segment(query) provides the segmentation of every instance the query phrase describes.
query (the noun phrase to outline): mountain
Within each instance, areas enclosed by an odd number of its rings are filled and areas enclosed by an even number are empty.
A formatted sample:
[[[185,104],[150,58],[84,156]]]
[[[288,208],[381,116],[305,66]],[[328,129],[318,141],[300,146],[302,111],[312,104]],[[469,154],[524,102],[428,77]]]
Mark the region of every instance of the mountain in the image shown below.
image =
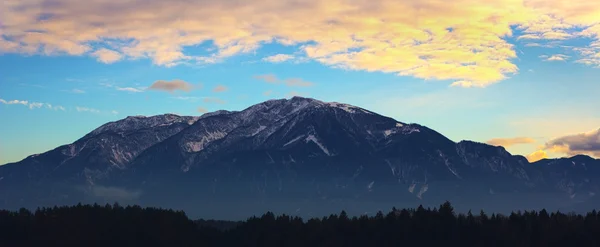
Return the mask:
[[[9,208],[87,202],[123,202],[185,209],[195,215],[222,218],[241,218],[268,210],[309,216],[329,214],[343,209],[356,214],[387,210],[393,206],[437,205],[448,199],[459,209],[506,211],[520,209],[580,207],[593,204],[599,191],[600,161],[586,156],[528,162],[524,157],[512,155],[503,148],[470,141],[454,142],[437,132],[422,125],[400,122],[359,107],[346,104],[326,102],[308,98],[295,97],[290,99],[270,100],[239,111],[217,111],[197,117],[186,117],[169,114],[150,117],[135,116],[103,125],[71,144],[0,167],[0,205]]]

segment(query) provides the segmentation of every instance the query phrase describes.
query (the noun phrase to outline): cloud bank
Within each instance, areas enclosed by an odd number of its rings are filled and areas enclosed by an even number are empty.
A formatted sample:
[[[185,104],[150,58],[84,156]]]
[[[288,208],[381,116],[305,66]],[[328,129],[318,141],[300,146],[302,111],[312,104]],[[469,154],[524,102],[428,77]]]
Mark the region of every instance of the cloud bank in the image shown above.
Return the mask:
[[[600,158],[600,128],[586,133],[582,133],[570,135],[559,137],[549,141],[545,145],[545,149],[558,153],[563,153],[569,155],[585,154],[593,156]]]
[[[600,2],[584,0],[501,0],[479,1],[467,0],[445,1],[423,0],[334,0],[328,1],[258,0],[248,4],[238,1],[204,0],[185,0],[163,1],[156,0],[100,1],[56,0],[50,2],[34,0],[3,0],[0,6],[0,53],[52,55],[92,56],[104,63],[113,63],[125,59],[150,58],[154,64],[167,67],[185,63],[216,63],[233,56],[253,52],[265,44],[274,43],[294,47],[303,57],[334,68],[388,73],[431,80],[449,80],[453,86],[470,87],[483,87],[503,80],[520,71],[512,61],[518,57],[513,45],[508,40],[517,28],[522,34],[518,40],[564,40],[576,38],[585,38],[583,45],[573,50],[578,56],[574,61],[592,66],[600,66]],[[212,44],[212,53],[202,55],[186,53],[183,48],[202,44]],[[284,54],[267,59],[276,62],[288,59]]]
[[[519,144],[528,144],[537,142],[534,139],[526,137],[517,137],[515,138],[497,138],[487,141],[487,144],[498,146],[508,147]]]

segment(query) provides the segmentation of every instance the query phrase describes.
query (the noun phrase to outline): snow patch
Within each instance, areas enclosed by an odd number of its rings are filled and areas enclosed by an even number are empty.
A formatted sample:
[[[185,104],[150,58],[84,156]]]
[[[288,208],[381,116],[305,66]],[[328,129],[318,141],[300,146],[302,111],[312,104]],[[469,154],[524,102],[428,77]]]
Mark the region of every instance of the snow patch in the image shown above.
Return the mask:
[[[389,160],[385,159],[386,162],[390,168],[393,176],[396,176],[396,167],[393,166]]]
[[[305,141],[307,144],[310,140],[311,141],[317,145],[326,155],[331,156],[333,156],[332,155],[326,147],[320,142],[319,141],[314,135],[310,135],[306,137]]]
[[[338,103],[336,102],[327,102],[325,104],[331,107],[332,107],[336,108],[341,109],[349,113],[356,113],[356,107],[350,105]]]
[[[408,189],[408,190],[410,193],[414,193],[414,190],[416,186],[416,183],[414,183],[410,185]]]
[[[406,126],[402,127],[402,133],[406,135],[408,135],[416,132],[420,132],[420,130],[418,128],[409,126]]]
[[[270,160],[269,163],[271,164],[275,163],[275,161],[269,153],[268,152],[266,153]]]
[[[396,133],[396,131],[394,130],[385,130],[384,133],[385,137],[387,137],[391,135],[392,134]]]
[[[396,127],[402,127],[405,126],[401,123],[396,123]]]
[[[197,141],[193,141],[185,143],[184,145],[186,148],[188,153],[189,152],[198,152],[202,150],[211,142],[215,140],[220,139],[226,136],[226,132],[217,131],[215,132],[208,132]]]
[[[369,183],[367,187],[369,191],[372,191],[373,186],[375,182],[376,181],[373,181]]]
[[[460,179],[461,177],[457,172],[451,165],[449,161],[445,156],[440,150],[437,150],[438,153],[441,159],[442,158],[444,161],[444,163],[450,172],[455,176]]]
[[[301,135],[289,141],[282,146],[284,147],[295,142],[304,137],[304,135]]]
[[[428,191],[428,184],[423,184],[425,185],[421,186],[420,190],[417,195],[418,198],[421,199],[422,199],[422,195],[426,192]]]
[[[266,126],[264,126],[260,125],[258,129],[253,133],[252,132],[252,136],[254,136],[266,128],[268,127]]]

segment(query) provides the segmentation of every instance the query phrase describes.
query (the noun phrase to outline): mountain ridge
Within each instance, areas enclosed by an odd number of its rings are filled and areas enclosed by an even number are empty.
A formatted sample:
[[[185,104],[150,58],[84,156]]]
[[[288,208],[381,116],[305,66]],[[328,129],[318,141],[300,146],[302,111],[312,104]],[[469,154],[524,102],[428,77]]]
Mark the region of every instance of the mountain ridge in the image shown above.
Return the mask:
[[[503,147],[465,140],[454,142],[433,129],[415,123],[406,123],[351,105],[299,97],[288,99],[269,100],[238,111],[217,111],[193,117],[170,114],[151,116],[131,116],[102,125],[74,142],[11,164],[0,166],[0,205],[10,207],[51,203],[66,203],[81,200],[95,201],[126,200],[141,201],[150,204],[174,203],[175,207],[183,205],[185,200],[200,200],[189,204],[197,205],[209,201],[222,206],[225,201],[236,199],[250,204],[259,199],[274,205],[286,205],[295,200],[316,204],[320,202],[356,206],[358,211],[373,201],[387,206],[397,202],[437,204],[440,200],[456,198],[468,205],[486,205],[502,197],[539,196],[557,203],[596,200],[595,195],[599,192],[600,160],[585,156],[529,162],[522,156],[511,154]],[[536,201],[514,205],[536,207]]]

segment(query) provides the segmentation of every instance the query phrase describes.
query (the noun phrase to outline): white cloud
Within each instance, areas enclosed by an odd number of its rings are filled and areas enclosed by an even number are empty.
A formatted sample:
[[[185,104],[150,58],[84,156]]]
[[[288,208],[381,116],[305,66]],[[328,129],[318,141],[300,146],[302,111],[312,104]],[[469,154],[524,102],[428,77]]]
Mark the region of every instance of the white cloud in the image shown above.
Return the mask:
[[[32,102],[27,106],[31,109],[40,108],[45,104],[43,103],[35,102]]]
[[[8,101],[3,99],[0,99],[0,103],[8,105],[22,105],[26,106],[30,109],[38,109],[44,107],[42,106],[46,106],[47,109],[54,110],[60,110],[65,111],[64,107],[59,105],[55,106],[52,106],[54,105],[48,103],[32,102],[25,100],[12,100]]]
[[[265,57],[261,60],[273,63],[279,63],[294,59],[295,58],[293,55],[283,54],[275,54],[277,55],[267,56],[269,57]]]
[[[178,96],[174,97],[171,97],[175,99],[188,101],[193,102],[197,101],[201,98],[198,97],[190,96]]]
[[[124,91],[134,93],[140,93],[145,91],[145,88],[143,87],[133,88],[135,87],[114,87],[119,91]]]
[[[561,54],[555,54],[550,56],[546,55],[542,55],[539,57],[545,60],[543,61],[566,61],[569,57],[569,56]]]
[[[19,104],[27,106],[29,103],[28,101],[20,100],[15,100],[7,101],[3,99],[0,99],[0,101],[1,103],[10,105],[15,104]]]
[[[96,113],[100,113],[100,110],[97,109],[84,107],[77,106],[75,107],[76,111],[81,112],[87,112]]]

